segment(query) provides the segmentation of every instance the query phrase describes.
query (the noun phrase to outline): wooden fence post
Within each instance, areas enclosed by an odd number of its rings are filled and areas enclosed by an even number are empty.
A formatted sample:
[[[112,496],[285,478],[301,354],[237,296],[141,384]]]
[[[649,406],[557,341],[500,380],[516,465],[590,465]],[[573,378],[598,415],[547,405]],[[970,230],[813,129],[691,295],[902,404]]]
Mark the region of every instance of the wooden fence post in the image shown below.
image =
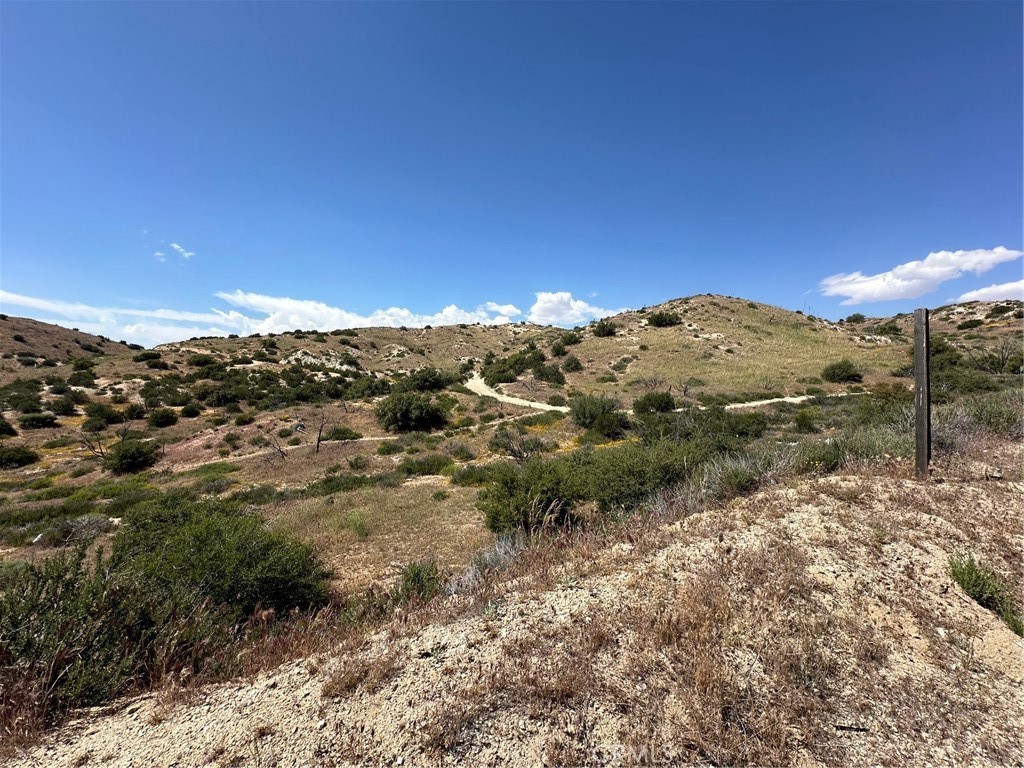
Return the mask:
[[[929,355],[929,314],[927,309],[915,309],[914,317],[915,425],[915,464],[917,477],[923,479],[929,477],[929,463],[931,456],[931,413]]]

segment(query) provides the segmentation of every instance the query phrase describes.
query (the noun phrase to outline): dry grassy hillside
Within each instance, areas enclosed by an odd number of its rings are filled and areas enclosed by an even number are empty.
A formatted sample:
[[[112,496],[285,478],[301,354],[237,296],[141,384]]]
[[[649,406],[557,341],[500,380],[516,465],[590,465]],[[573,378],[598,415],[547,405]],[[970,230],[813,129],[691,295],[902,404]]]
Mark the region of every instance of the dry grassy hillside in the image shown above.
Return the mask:
[[[516,763],[575,764],[650,760],[754,763],[1020,760],[1004,723],[1020,721],[1021,642],[950,580],[949,556],[969,552],[990,570],[971,594],[1013,619],[1022,599],[1020,505],[1023,426],[1019,301],[937,309],[933,350],[937,476],[927,484],[907,479],[913,447],[908,318],[848,318],[839,324],[729,297],[704,295],[629,312],[574,331],[525,325],[307,331],[244,338],[194,339],[147,350],[22,319],[0,318],[0,450],[0,754],[44,740],[29,758],[44,764],[172,764],[176,764]],[[148,691],[158,692],[107,720],[52,733],[76,709]]]
[[[1024,718],[1024,641],[966,595],[949,576],[949,556],[971,551],[1021,582],[1024,530],[1016,510],[1022,490],[1019,447],[989,449],[985,464],[961,461],[940,469],[941,483],[910,480],[906,464],[791,483],[693,515],[682,498],[669,496],[622,528],[538,546],[508,564],[452,583],[453,595],[404,611],[375,632],[330,640],[320,653],[244,682],[144,697],[78,719],[10,763],[14,765],[204,765],[217,766],[395,764],[421,765],[706,763],[713,764],[1014,764],[1024,760],[1018,729]]]

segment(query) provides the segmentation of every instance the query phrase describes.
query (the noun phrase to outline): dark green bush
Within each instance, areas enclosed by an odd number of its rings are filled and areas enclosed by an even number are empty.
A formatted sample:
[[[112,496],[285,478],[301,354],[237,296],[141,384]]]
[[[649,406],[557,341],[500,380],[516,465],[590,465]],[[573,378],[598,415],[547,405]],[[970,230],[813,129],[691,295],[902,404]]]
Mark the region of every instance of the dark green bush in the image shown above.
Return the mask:
[[[22,415],[19,419],[19,426],[23,429],[38,429],[51,428],[58,425],[56,417],[51,413],[28,413]]]
[[[616,334],[618,327],[616,324],[607,319],[602,319],[592,324],[591,328],[592,332],[595,337],[610,337]]]
[[[616,438],[622,435],[628,427],[628,420],[624,414],[618,411],[618,403],[613,399],[601,396],[580,395],[569,399],[570,415],[574,423],[585,429],[594,431],[601,436],[608,438]]]
[[[13,469],[31,464],[39,460],[39,455],[35,452],[27,448],[20,446],[6,446],[0,445],[0,469]]]
[[[202,407],[196,403],[190,402],[182,407],[180,414],[182,417],[189,418],[194,418],[198,416],[202,413]]]
[[[457,373],[443,372],[431,366],[427,366],[416,370],[397,382],[395,386],[397,391],[429,392],[442,390],[453,384],[459,383],[462,379]]]
[[[173,409],[163,407],[152,410],[148,417],[148,422],[150,426],[157,428],[164,428],[176,424],[178,420],[178,415]]]
[[[964,321],[957,324],[957,330],[968,330],[980,327],[984,324],[983,320],[979,319],[970,319],[965,321]]]
[[[443,427],[447,420],[445,412],[425,395],[412,392],[399,392],[390,395],[379,402],[375,408],[375,415],[382,428],[392,432],[427,431]]]
[[[95,387],[96,381],[92,371],[88,369],[74,371],[68,378],[67,383],[71,386],[90,388]]]
[[[800,408],[796,413],[794,420],[794,424],[797,431],[803,433],[814,433],[819,431],[816,409],[808,408]]]
[[[678,314],[674,312],[664,311],[658,311],[650,314],[647,318],[649,325],[653,327],[669,327],[681,324],[682,320]]]
[[[846,318],[846,322],[851,323],[861,323],[865,321],[865,316],[861,313],[853,313]]]
[[[564,375],[557,365],[552,364],[548,365],[542,364],[537,364],[532,369],[532,373],[537,380],[560,385],[565,383],[565,379]]]
[[[103,460],[105,468],[116,474],[123,474],[139,472],[155,464],[158,458],[159,447],[156,443],[134,439],[126,439],[116,444],[107,450]]]
[[[862,382],[863,376],[854,363],[848,359],[844,359],[830,364],[824,368],[821,375],[824,380],[835,383]]]
[[[141,506],[125,515],[123,528],[114,541],[112,560],[115,567],[130,574],[151,593],[165,596],[175,603],[201,603],[205,601],[225,607],[234,622],[243,619],[259,607],[285,611],[293,607],[308,608],[324,604],[327,598],[326,580],[330,575],[317,560],[309,546],[281,534],[267,531],[259,515],[243,511],[236,506],[216,500],[197,501],[187,498],[166,498],[159,503]]]
[[[18,434],[16,429],[10,423],[7,419],[0,415],[0,438],[5,437],[15,436]]]
[[[574,355],[567,355],[562,363],[562,370],[569,373],[582,371],[584,366],[578,358]]]
[[[323,440],[330,441],[343,441],[356,440],[361,439],[363,435],[347,426],[343,425],[337,425],[333,427],[324,435]]]
[[[442,454],[429,454],[419,458],[406,458],[397,467],[398,471],[408,476],[415,475],[435,475],[440,474],[443,469],[453,464],[453,459],[449,456]]]
[[[638,415],[653,413],[663,413],[673,411],[676,407],[676,402],[672,395],[668,392],[650,392],[639,397],[634,400],[633,411]]]

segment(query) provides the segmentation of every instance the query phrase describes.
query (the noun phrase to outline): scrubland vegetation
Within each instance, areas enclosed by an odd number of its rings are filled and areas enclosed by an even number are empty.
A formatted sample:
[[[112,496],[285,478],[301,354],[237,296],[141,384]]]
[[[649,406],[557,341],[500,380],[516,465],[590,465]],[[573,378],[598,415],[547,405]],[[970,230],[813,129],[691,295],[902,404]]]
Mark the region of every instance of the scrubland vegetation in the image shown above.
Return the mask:
[[[322,337],[334,355],[281,358],[285,337],[242,340],[207,352],[125,349],[117,364],[92,351],[40,376],[12,376],[0,389],[0,494],[0,541],[13,553],[0,562],[0,729],[11,744],[29,740],[71,710],[157,687],[228,679],[307,653],[349,632],[367,632],[396,610],[471,588],[534,548],[620,527],[656,500],[671,494],[675,516],[687,516],[764,488],[878,462],[896,466],[913,454],[908,345],[886,350],[884,371],[868,357],[817,360],[817,376],[765,381],[755,390],[708,386],[704,379],[643,369],[647,347],[674,333],[673,345],[693,337],[685,305],[637,314],[653,336],[633,345],[631,319],[606,320],[572,332],[546,331],[465,360],[398,368],[396,362],[428,350],[392,350],[389,369],[373,370],[363,351],[387,346],[353,330]],[[1024,440],[1020,345],[936,335],[932,342],[935,448],[938,456],[965,457],[980,440]],[[967,593],[1021,634],[1019,588],[967,551],[950,559],[951,574]],[[447,563],[412,556],[400,574],[387,571],[387,546],[402,552],[421,549],[416,536],[441,537],[416,516],[457,507],[467,545]],[[570,410],[532,414],[475,394],[463,385],[476,367],[487,384]],[[379,569],[352,589],[343,571],[371,545],[381,547]],[[703,618],[651,617],[666,646],[681,654],[682,623]],[[796,384],[804,402],[768,404],[755,410],[726,410],[726,404],[791,394]],[[719,759],[742,762],[754,757],[722,746]],[[767,312],[750,302],[734,312]],[[609,390],[601,375],[624,378]],[[414,503],[403,497],[426,482]],[[852,315],[846,325],[871,322]]]

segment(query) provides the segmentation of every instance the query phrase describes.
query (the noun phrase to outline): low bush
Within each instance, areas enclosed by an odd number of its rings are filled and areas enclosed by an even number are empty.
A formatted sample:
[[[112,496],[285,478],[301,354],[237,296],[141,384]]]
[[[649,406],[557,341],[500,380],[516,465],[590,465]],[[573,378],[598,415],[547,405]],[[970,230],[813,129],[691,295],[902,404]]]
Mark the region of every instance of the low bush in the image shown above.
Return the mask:
[[[976,561],[972,554],[951,556],[949,560],[950,573],[955,582],[973,599],[980,605],[998,615],[1016,635],[1024,636],[1024,619],[1013,598],[1013,589],[999,574],[989,567]]]
[[[259,519],[225,503],[176,497],[138,506],[124,515],[124,524],[115,537],[111,558],[99,553],[88,563],[83,546],[18,570],[0,594],[0,635],[5,653],[0,660],[0,715],[7,735],[51,723],[69,708],[101,705],[118,696],[145,689],[167,675],[202,672],[211,664],[227,664],[239,654],[222,652],[241,636],[241,622],[258,607],[275,609],[278,614],[325,604],[327,572],[305,545],[266,530]]]
[[[158,457],[159,447],[155,442],[132,439],[128,439],[117,443],[106,451],[103,461],[105,468],[116,474],[123,474],[139,472],[155,464]]]
[[[363,435],[347,426],[343,425],[335,425],[321,438],[326,441],[345,441],[362,439]]]
[[[38,429],[51,428],[59,425],[54,414],[50,413],[28,413],[22,415],[19,419],[19,426],[23,429],[33,430]]]
[[[412,392],[398,392],[388,396],[378,403],[375,409],[375,415],[382,428],[394,432],[427,431],[443,427],[448,419],[446,413],[427,396]]]
[[[398,471],[408,476],[417,475],[436,475],[441,473],[443,469],[453,464],[453,459],[449,456],[442,454],[429,454],[419,458],[406,458],[397,467]]]
[[[681,324],[682,320],[677,313],[668,311],[657,311],[648,315],[647,319],[650,326],[659,328],[675,326]]]
[[[562,370],[569,373],[582,371],[584,367],[581,361],[574,355],[567,355],[562,363]]]
[[[37,462],[40,458],[37,453],[27,448],[20,446],[6,446],[0,445],[0,469],[13,469],[28,465]]]
[[[676,402],[672,395],[668,392],[650,392],[635,399],[633,405],[633,412],[639,415],[653,413],[661,413],[673,411],[676,407]]]
[[[613,439],[621,436],[628,427],[628,420],[624,414],[618,411],[618,403],[614,399],[601,396],[581,395],[569,399],[570,415],[574,423],[587,430],[591,430],[603,437]]]
[[[610,337],[616,335],[618,328],[616,324],[607,319],[602,319],[592,324],[591,328],[592,332],[595,337]]]
[[[157,408],[150,412],[148,419],[149,425],[155,428],[164,428],[176,424],[178,420],[178,415],[173,409],[163,407]]]
[[[848,359],[843,359],[827,366],[822,370],[821,377],[826,381],[837,383],[859,382],[863,380],[863,376],[854,363]]]

